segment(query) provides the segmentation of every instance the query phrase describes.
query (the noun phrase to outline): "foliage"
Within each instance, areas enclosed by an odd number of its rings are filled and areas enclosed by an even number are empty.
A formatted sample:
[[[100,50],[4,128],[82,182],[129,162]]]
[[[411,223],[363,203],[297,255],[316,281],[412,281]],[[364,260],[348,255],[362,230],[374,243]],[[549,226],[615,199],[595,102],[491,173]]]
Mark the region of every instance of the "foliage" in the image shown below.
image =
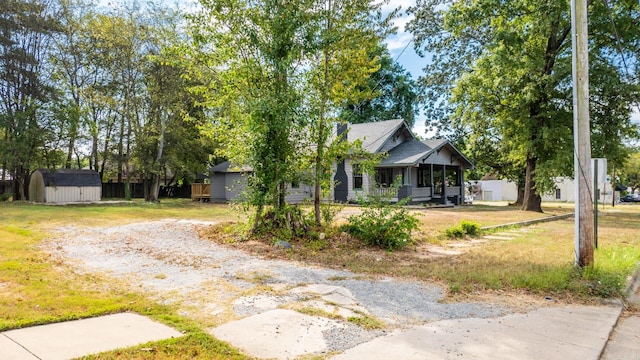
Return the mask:
[[[408,199],[403,200],[393,205],[385,199],[381,197],[370,195],[365,199],[361,198],[359,201],[362,207],[362,214],[349,216],[348,223],[343,226],[343,230],[362,241],[369,246],[374,246],[384,248],[391,250],[399,249],[413,243],[412,236],[412,231],[417,230],[419,222],[416,216],[410,213],[405,206]]]
[[[444,233],[447,238],[461,238],[466,235],[473,236],[477,235],[480,231],[480,224],[470,221],[462,220],[459,225],[445,229]]]
[[[13,180],[13,191],[17,200],[25,200],[25,190],[31,170],[39,165],[46,159],[48,130],[51,124],[45,110],[46,101],[55,95],[48,81],[47,68],[44,61],[49,48],[49,41],[52,33],[57,31],[57,23],[47,2],[39,0],[15,0],[3,3],[0,15],[0,135],[0,166]]]
[[[321,226],[322,220],[321,200],[332,188],[331,177],[336,159],[344,158],[350,151],[348,143],[340,136],[332,136],[337,123],[343,123],[344,119],[337,119],[338,110],[345,104],[357,103],[373,96],[373,89],[366,86],[367,80],[379,67],[379,58],[372,53],[384,34],[384,25],[381,21],[380,5],[370,0],[319,0],[316,5],[324,9],[310,19],[315,32],[311,46],[307,54],[310,68],[307,73],[304,86],[307,94],[305,103],[309,120],[309,146],[304,146],[312,150],[307,157],[308,166],[304,169],[314,174],[314,211],[316,223]]]
[[[414,126],[415,118],[419,114],[418,101],[418,93],[417,86],[410,73],[403,68],[398,62],[393,59],[385,45],[377,45],[370,55],[379,59],[379,69],[372,73],[361,87],[367,88],[374,92],[375,96],[346,104],[341,109],[340,118],[352,123],[361,123],[394,119],[404,119],[410,128]]]
[[[216,117],[213,129],[215,135],[219,134],[225,146],[224,155],[235,164],[251,166],[253,171],[249,179],[249,203],[256,208],[253,225],[255,232],[268,225],[267,217],[279,218],[286,213],[285,195],[287,183],[293,180],[295,156],[294,138],[301,132],[301,89],[297,86],[301,73],[299,67],[314,29],[307,20],[312,13],[312,3],[308,1],[285,2],[278,0],[269,0],[264,2],[227,0],[214,2],[201,0],[202,12],[191,16],[191,32],[195,43],[189,51],[196,60],[217,71],[215,87],[199,88],[207,97],[208,105],[215,110]],[[274,213],[264,213],[265,206],[273,206]]]
[[[624,164],[624,166],[620,168],[616,168],[616,170],[620,176],[620,181],[625,185],[632,188],[632,191],[640,188],[640,152],[636,151],[629,156]]]
[[[509,179],[525,181],[524,210],[540,211],[540,195],[547,191],[550,177],[571,174],[573,159],[571,93],[571,28],[568,2],[519,0],[505,2],[429,0],[420,0],[410,11],[416,16],[407,27],[414,33],[417,51],[433,53],[433,62],[425,67],[425,75],[420,79],[427,117],[433,120],[429,125],[441,130],[453,129],[451,136],[461,137],[479,164],[491,167],[494,172]],[[589,19],[590,39],[590,79],[592,137],[593,155],[606,157],[613,163],[620,164],[627,151],[624,141],[638,136],[637,128],[630,121],[630,106],[637,95],[637,84],[622,65],[622,55],[632,64],[638,57],[638,28],[628,26],[638,21],[640,4],[628,1],[610,6],[601,2],[591,2]],[[615,39],[611,22],[619,26],[620,44]]]

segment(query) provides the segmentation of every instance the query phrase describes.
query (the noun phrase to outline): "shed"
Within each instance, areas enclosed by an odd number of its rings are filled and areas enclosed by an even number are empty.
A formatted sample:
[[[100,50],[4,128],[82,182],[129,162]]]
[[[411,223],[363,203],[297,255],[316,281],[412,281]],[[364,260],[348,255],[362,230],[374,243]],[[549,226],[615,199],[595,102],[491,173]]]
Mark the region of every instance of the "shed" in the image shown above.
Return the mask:
[[[63,169],[54,170],[44,169],[38,169],[32,173],[29,185],[29,197],[30,201],[38,202],[55,203],[92,202],[101,200],[102,185],[100,176],[98,172],[91,170]]]

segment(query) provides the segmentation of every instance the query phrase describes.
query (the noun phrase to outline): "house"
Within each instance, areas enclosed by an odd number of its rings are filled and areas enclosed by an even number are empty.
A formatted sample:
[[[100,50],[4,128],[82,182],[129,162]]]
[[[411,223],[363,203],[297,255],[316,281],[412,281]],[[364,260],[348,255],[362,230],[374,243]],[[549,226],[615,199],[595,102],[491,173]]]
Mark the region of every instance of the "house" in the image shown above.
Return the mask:
[[[517,200],[517,183],[504,179],[499,180],[495,179],[483,180],[473,181],[468,184],[477,189],[476,200],[491,201],[508,201],[513,202]],[[573,179],[569,177],[554,177],[553,180],[555,184],[554,188],[548,193],[543,194],[541,198],[543,202],[566,202],[570,203],[574,202],[575,196],[575,183]],[[619,202],[620,196],[620,192],[618,188],[614,189],[612,182],[607,181],[599,183],[598,188],[599,192],[598,197],[598,202],[604,204],[611,204],[612,201]]]
[[[63,169],[54,170],[44,169],[37,169],[31,175],[29,185],[29,200],[35,202],[58,203],[90,202],[101,201],[102,186],[100,176],[98,172],[91,170]]]
[[[473,164],[447,140],[439,139],[421,141],[417,139],[405,122],[401,119],[369,123],[348,125],[347,139],[350,143],[360,139],[364,150],[372,154],[385,154],[384,158],[375,169],[375,174],[364,174],[359,167],[357,158],[348,158],[338,164],[335,175],[334,200],[340,202],[356,201],[359,196],[375,193],[388,195],[392,201],[398,201],[408,197],[413,202],[431,202],[460,204],[464,199],[464,181],[463,170],[473,169]],[[397,178],[401,180],[401,188],[396,188],[391,186]],[[336,132],[341,133],[347,129],[340,126]]]
[[[205,191],[208,190],[209,200],[217,202],[226,202],[236,200],[246,188],[248,176],[252,170],[250,167],[246,166],[241,167],[232,165],[228,160],[215,166],[210,169],[210,183],[208,187],[204,184],[200,185]],[[301,203],[308,199],[312,198],[313,191],[312,186],[300,183],[290,183],[287,188],[287,193],[285,200],[289,203]],[[192,198],[197,197],[193,190],[196,184],[192,184]]]
[[[360,124],[339,125],[335,132],[340,134],[347,130],[347,141],[352,142],[360,139],[364,150],[372,154],[385,154],[384,159],[375,169],[375,174],[366,174],[358,167],[358,158],[348,158],[337,164],[334,179],[333,199],[325,199],[340,202],[356,202],[359,196],[366,196],[372,192],[389,195],[391,201],[397,201],[410,197],[412,202],[432,202],[460,204],[464,199],[464,170],[473,168],[473,164],[447,140],[434,140],[418,141],[403,119]],[[215,201],[229,201],[237,198],[247,185],[247,176],[251,172],[251,168],[234,166],[227,161],[210,169],[210,200]],[[313,197],[313,186],[301,183],[288,184],[286,201],[290,203],[300,203]],[[402,186],[398,188],[392,186],[397,178],[401,178]]]

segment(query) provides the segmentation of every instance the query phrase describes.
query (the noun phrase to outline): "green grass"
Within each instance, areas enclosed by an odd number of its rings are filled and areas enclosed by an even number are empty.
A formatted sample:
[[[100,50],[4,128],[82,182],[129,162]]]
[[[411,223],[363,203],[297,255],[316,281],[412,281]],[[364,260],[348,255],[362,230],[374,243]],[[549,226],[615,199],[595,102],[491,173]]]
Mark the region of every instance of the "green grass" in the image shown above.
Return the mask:
[[[107,352],[96,355],[87,356],[82,358],[89,360],[134,359],[153,359],[157,360],[170,359],[184,360],[189,359],[219,360],[228,359],[234,360],[249,359],[241,354],[235,349],[203,332],[195,332],[182,337],[144,344],[135,347]]]
[[[204,333],[194,321],[178,315],[175,308],[158,304],[148,299],[142,294],[130,291],[116,280],[97,274],[80,274],[41,249],[39,245],[43,239],[50,235],[50,231],[61,226],[106,226],[112,224],[168,218],[182,218],[223,221],[238,217],[225,205],[200,204],[189,201],[169,201],[159,204],[148,204],[137,202],[114,205],[49,206],[20,203],[0,203],[0,316],[0,331],[30,326],[128,311],[146,315],[186,333],[184,337],[146,344],[130,349],[114,351],[90,357],[96,359],[245,359],[238,351]]]
[[[200,324],[179,315],[175,308],[158,304],[111,279],[99,274],[80,274],[41,249],[38,245],[57,228],[67,226],[103,226],[168,218],[179,218],[222,221],[243,220],[244,216],[233,212],[227,205],[204,204],[188,201],[163,201],[160,205],[135,202],[116,205],[51,206],[0,202],[0,331],[28,326],[126,311],[134,311],[169,325],[185,333],[184,337],[98,355],[94,359],[174,359],[202,358],[207,359],[244,358],[238,352],[205,333]],[[416,248],[391,252],[363,247],[359,242],[327,238],[322,248],[311,245],[305,249],[305,242],[296,243],[293,250],[285,253],[269,245],[262,247],[251,245],[243,248],[267,256],[280,257],[355,271],[364,275],[381,275],[438,282],[447,286],[452,293],[467,293],[492,290],[525,292],[543,296],[593,298],[619,296],[624,288],[625,278],[635,270],[640,258],[640,206],[620,206],[613,209],[609,207],[600,214],[599,248],[595,253],[594,269],[578,270],[573,265],[573,220],[563,220],[537,225],[539,231],[524,234],[516,240],[491,242],[476,246],[462,255],[437,258],[421,258]],[[571,209],[560,207],[549,208],[547,214],[524,213],[509,207],[474,206],[455,209],[424,210],[418,235],[421,242],[464,220],[473,221],[483,226],[547,216],[551,213],[564,213]],[[376,326],[371,319],[360,319],[360,326]],[[258,282],[265,280],[260,276],[250,276]],[[446,247],[450,241],[440,240],[440,245]]]

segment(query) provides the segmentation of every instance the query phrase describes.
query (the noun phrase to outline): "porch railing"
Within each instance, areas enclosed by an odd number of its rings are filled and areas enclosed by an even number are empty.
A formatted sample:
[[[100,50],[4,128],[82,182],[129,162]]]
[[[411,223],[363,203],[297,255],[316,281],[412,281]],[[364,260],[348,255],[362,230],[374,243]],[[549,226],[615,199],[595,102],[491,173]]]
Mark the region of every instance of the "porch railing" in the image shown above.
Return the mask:
[[[411,191],[411,194],[412,198],[424,198],[431,197],[431,188],[429,187],[413,187]]]
[[[384,187],[373,187],[375,188],[370,189],[370,194],[377,196],[384,197],[390,197],[392,198],[397,197],[398,192],[397,188],[393,187],[388,188]]]

